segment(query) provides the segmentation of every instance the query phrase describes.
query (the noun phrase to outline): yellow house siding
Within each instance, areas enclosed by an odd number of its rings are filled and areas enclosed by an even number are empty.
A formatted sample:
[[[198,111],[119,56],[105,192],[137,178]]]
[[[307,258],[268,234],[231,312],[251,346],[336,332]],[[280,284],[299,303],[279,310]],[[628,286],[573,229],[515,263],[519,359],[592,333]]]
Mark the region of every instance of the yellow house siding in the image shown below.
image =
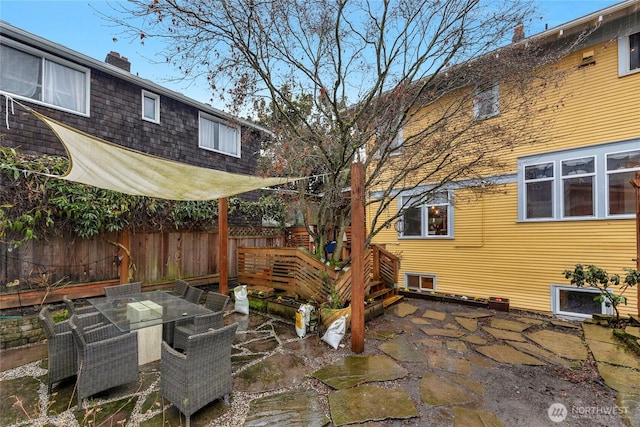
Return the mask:
[[[540,121],[549,124],[548,128],[537,130],[544,132],[546,143],[529,145],[520,147],[513,153],[515,157],[532,154],[635,138],[640,136],[640,73],[618,77],[618,57],[617,40],[607,43],[603,43],[583,49],[570,55],[560,63],[560,68],[572,70],[561,84],[560,94],[548,96],[562,99],[561,107],[539,115]],[[582,51],[594,50],[596,65],[577,69],[582,57]]]
[[[510,298],[512,308],[551,312],[551,285],[570,285],[561,272],[579,263],[594,263],[612,273],[624,274],[623,267],[633,267],[635,254],[634,220],[553,221],[549,222],[516,222],[517,212],[516,184],[502,187],[502,192],[485,194],[480,201],[471,200],[457,203],[455,209],[455,237],[451,239],[397,239],[392,229],[376,237],[376,243],[386,243],[387,249],[401,257],[400,286],[404,286],[404,273],[435,274],[437,291],[480,297],[498,296]],[[630,313],[637,312],[636,290],[628,292],[629,304],[621,311]]]
[[[552,308],[552,285],[571,286],[562,272],[578,263],[599,265],[611,274],[617,273],[624,278],[624,268],[635,267],[636,249],[635,218],[603,218],[604,188],[596,190],[597,219],[518,221],[518,186],[514,177],[518,170],[518,159],[573,149],[584,149],[607,143],[626,141],[625,149],[640,148],[640,73],[618,77],[618,41],[614,38],[610,41],[589,45],[572,53],[553,66],[568,72],[560,81],[547,81],[545,90],[536,106],[539,110],[534,119],[528,136],[537,135],[538,143],[517,145],[513,149],[495,153],[508,164],[504,170],[487,171],[487,175],[513,174],[503,186],[491,186],[478,198],[470,190],[454,189],[453,238],[398,238],[398,232],[392,227],[377,235],[372,241],[383,244],[402,259],[398,286],[404,286],[404,273],[435,275],[437,291],[480,297],[496,296],[509,298],[512,307],[550,312]],[[637,290],[633,288],[625,293],[629,304],[620,308],[622,313],[638,313]],[[584,52],[593,50],[596,64],[580,68]],[[407,126],[406,131],[411,132],[425,124],[429,116],[427,111],[424,121]],[[561,164],[557,162],[554,176],[558,180]],[[562,153],[557,159],[571,158],[572,153]],[[509,120],[506,114],[488,120]],[[595,171],[598,177],[604,177],[605,171],[601,169]],[[562,196],[555,194],[555,204]],[[602,179],[595,185],[605,185]],[[619,144],[609,150],[616,151]],[[601,147],[608,153],[609,147]]]

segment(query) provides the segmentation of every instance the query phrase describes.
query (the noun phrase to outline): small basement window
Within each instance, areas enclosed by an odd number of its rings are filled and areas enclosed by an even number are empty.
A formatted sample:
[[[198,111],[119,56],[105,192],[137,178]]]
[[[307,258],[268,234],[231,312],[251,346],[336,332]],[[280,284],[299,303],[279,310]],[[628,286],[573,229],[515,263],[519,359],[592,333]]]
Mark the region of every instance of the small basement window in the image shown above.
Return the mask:
[[[552,312],[558,316],[579,319],[591,318],[594,313],[599,314],[613,314],[612,308],[608,307],[603,303],[593,300],[601,293],[598,289],[590,287],[585,287],[579,288],[570,286],[552,285]]]
[[[428,290],[430,291],[435,290],[436,284],[436,275],[423,274],[405,273],[405,287],[414,290]]]

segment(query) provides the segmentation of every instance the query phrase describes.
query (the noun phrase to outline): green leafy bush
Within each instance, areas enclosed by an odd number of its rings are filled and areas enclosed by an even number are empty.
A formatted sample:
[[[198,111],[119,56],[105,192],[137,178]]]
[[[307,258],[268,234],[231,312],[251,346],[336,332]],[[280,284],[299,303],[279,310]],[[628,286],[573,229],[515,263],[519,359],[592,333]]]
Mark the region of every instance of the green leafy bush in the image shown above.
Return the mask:
[[[571,284],[580,287],[586,286],[593,287],[599,290],[600,294],[593,299],[606,305],[605,306],[613,308],[617,322],[621,318],[618,307],[622,304],[627,305],[627,299],[623,294],[627,289],[636,285],[640,282],[640,271],[633,269],[624,269],[627,273],[621,287],[621,281],[620,276],[616,274],[610,275],[600,267],[593,265],[589,265],[585,268],[580,264],[576,264],[574,270],[565,270],[563,273],[566,279],[571,279]],[[620,286],[617,293],[611,288]]]

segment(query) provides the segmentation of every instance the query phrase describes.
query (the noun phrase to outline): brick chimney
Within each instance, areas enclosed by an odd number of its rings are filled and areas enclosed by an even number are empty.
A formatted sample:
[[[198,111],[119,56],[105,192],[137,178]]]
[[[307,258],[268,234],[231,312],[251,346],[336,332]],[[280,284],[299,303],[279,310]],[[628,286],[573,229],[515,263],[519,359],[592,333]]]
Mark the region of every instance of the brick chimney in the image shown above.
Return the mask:
[[[127,58],[121,56],[116,52],[112,51],[106,56],[105,61],[107,63],[113,65],[126,71],[130,72],[131,65]]]
[[[524,25],[520,23],[514,27],[514,31],[513,35],[512,40],[513,43],[517,43],[525,38]]]

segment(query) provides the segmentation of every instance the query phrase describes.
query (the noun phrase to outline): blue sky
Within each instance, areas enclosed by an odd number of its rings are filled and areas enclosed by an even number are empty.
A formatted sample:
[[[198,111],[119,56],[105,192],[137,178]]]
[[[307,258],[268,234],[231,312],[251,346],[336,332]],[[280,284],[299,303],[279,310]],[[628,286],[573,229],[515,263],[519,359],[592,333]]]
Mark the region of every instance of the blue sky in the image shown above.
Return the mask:
[[[128,58],[131,63],[131,72],[166,87],[202,102],[210,102],[210,94],[203,85],[170,82],[166,80],[167,76],[176,75],[175,69],[163,64],[153,64],[154,60],[159,60],[155,53],[160,49],[151,42],[142,47],[138,42],[131,43],[120,34],[120,30],[97,15],[96,10],[109,14],[110,8],[106,1],[83,0],[52,0],[48,1],[14,0],[0,0],[0,19],[29,32],[62,45],[103,62],[109,51],[115,51]],[[536,0],[540,13],[539,28],[525,28],[527,36],[544,30],[545,23],[551,28],[620,2],[616,0]]]

